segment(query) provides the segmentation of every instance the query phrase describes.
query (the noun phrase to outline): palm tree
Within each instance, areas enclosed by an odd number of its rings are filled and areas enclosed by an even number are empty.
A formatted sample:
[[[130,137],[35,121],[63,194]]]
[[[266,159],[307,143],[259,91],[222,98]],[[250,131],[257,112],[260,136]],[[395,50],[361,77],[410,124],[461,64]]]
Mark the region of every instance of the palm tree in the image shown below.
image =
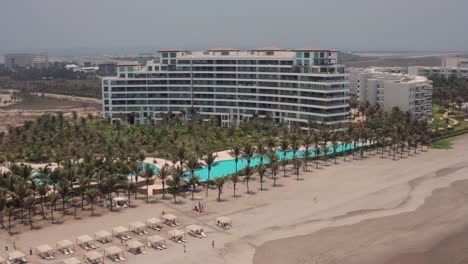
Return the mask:
[[[309,135],[305,135],[303,139],[303,144],[305,149],[304,150],[304,158],[303,156],[304,161],[305,171],[308,171],[308,162],[310,158],[311,153],[310,148],[313,142],[313,141],[312,137],[308,134]]]
[[[46,184],[39,184],[38,187],[38,194],[40,197],[40,201],[39,199],[41,209],[41,213],[44,220],[46,218],[45,216],[43,204],[44,197],[47,195],[48,187]]]
[[[208,152],[204,158],[204,161],[208,169],[208,177],[206,183],[206,197],[208,197],[208,183],[210,179],[210,174],[212,167],[215,163],[215,159],[217,158],[217,155],[212,153],[213,152]]]
[[[299,173],[300,167],[302,163],[301,159],[300,159],[296,157],[293,159],[293,163],[296,174],[296,179],[299,180]]]
[[[0,219],[1,225],[3,229],[5,228],[3,216],[3,213],[6,207],[7,201],[8,199],[7,194],[7,190],[3,188],[0,187]]]
[[[128,200],[128,204],[130,207],[131,201],[131,195],[132,193],[136,193],[138,192],[136,183],[129,181],[128,180],[124,186],[124,188],[127,193]]]
[[[175,203],[177,203],[176,198],[176,197],[178,193],[178,189],[183,176],[183,170],[181,166],[176,166],[171,172],[171,178],[168,179],[168,185],[172,187],[173,189],[174,204]]]
[[[314,157],[315,161],[316,169],[318,168],[318,161],[320,153],[320,146],[319,148],[320,141],[320,137],[318,133],[314,131],[313,131],[312,135],[312,139],[314,146],[314,150],[315,154]]]
[[[85,190],[89,187],[90,179],[83,175],[78,178],[78,186],[79,184],[78,190],[81,196],[81,209],[84,210]],[[99,173],[96,173],[98,174],[96,176],[98,177],[103,174]]]
[[[165,186],[166,180],[170,174],[169,167],[166,165],[164,165],[158,172],[156,175],[162,182],[162,198],[165,199]]]
[[[244,170],[243,172],[244,176],[244,182],[246,182],[247,192],[248,195],[250,193],[249,186],[249,181],[252,180],[252,176],[253,172],[254,172],[250,166],[247,166]]]
[[[194,193],[196,189],[196,187],[200,182],[200,177],[194,174],[189,178],[188,182],[192,189],[192,194],[191,198],[193,201],[194,197]]]
[[[251,144],[247,142],[248,143],[245,143],[243,148],[242,151],[242,157],[247,160],[247,167],[251,166],[250,165],[251,159],[254,153],[254,149]]]
[[[149,186],[152,182],[153,180],[154,172],[152,168],[151,168],[149,164],[146,164],[144,172],[140,175],[145,179],[146,189],[146,203],[150,202],[149,201]]]
[[[226,181],[226,177],[219,177],[214,179],[214,182],[217,187],[218,191],[218,196],[217,201],[220,202],[221,200],[221,196],[223,188],[224,185]]]
[[[14,207],[10,206],[8,206],[5,211],[6,215],[8,219],[8,231],[10,235],[11,233],[12,226],[11,219],[14,217],[15,211]]]
[[[268,151],[263,142],[264,141],[259,141],[256,147],[256,152],[260,160],[260,164],[263,164],[264,157],[267,155]]]
[[[96,189],[92,188],[85,191],[85,194],[87,198],[88,199],[91,206],[91,215],[94,216],[94,204],[96,199],[99,195],[99,191]],[[112,202],[111,203],[112,205]]]
[[[233,197],[236,197],[236,186],[239,181],[240,181],[238,172],[234,173],[229,176],[228,176],[230,181],[233,183]]]
[[[283,160],[286,160],[286,156],[287,152],[289,149],[289,143],[287,139],[285,137],[280,143],[280,148],[283,153]]]
[[[192,155],[187,159],[186,166],[187,168],[190,172],[190,176],[194,175],[194,171],[199,168],[200,168],[200,161],[199,163],[198,158],[196,155]]]
[[[241,148],[238,144],[234,145],[232,149],[229,153],[234,159],[235,160],[235,164],[236,168],[235,167],[236,174],[238,170],[238,161],[241,154]]]
[[[272,172],[273,183],[273,187],[276,187],[277,174],[278,168],[279,170],[279,165],[277,160],[270,160],[269,166]]]
[[[108,198],[110,205],[110,211],[114,210],[113,209],[112,194],[116,189],[117,186],[118,188],[118,183],[119,181],[117,177],[118,176],[111,174],[113,175],[108,175],[105,179],[105,184],[107,191]],[[99,192],[96,193],[99,194]]]
[[[263,183],[264,175],[266,172],[266,167],[265,165],[261,163],[257,168],[257,171],[259,175],[261,187],[260,188],[261,191],[263,191]]]
[[[55,192],[52,192],[48,194],[48,198],[51,208],[51,223],[53,224],[54,222],[53,213],[55,209],[56,204],[60,196],[59,194]]]
[[[58,192],[60,195],[62,199],[62,214],[65,215],[66,213],[65,201],[67,196],[69,192],[69,188],[68,185],[65,180],[60,180],[58,184]]]
[[[77,208],[81,200],[79,197],[74,197],[71,199],[71,203],[74,209],[74,218],[76,221],[77,217]]]
[[[337,149],[339,145],[338,143],[339,137],[337,132],[334,132],[331,137],[331,141],[333,150],[333,153],[334,163],[337,164]]]
[[[36,200],[34,197],[30,196],[29,196],[25,198],[24,203],[25,208],[28,210],[28,216],[30,224],[30,228],[32,231],[33,227],[32,212],[36,204]]]

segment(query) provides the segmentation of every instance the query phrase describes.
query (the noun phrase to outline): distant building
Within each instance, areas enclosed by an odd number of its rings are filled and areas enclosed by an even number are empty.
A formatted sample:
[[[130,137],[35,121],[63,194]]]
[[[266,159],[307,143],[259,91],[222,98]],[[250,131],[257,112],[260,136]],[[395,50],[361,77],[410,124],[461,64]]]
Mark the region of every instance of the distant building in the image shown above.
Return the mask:
[[[444,58],[442,63],[442,67],[449,67],[447,68],[456,67],[468,67],[468,58],[458,57],[448,57]]]
[[[398,107],[403,111],[408,111],[418,118],[426,118],[432,116],[432,82],[425,77],[407,74],[402,74],[383,72],[379,71],[374,68],[369,68],[365,69],[354,69],[350,70],[350,92],[358,98],[358,100],[363,102],[367,101],[371,104],[378,104],[386,111],[391,111],[393,107]]]
[[[409,67],[408,68],[408,73],[411,74],[427,77],[434,75],[438,75],[443,76],[447,78],[450,76],[454,75],[458,77],[464,78],[468,78],[468,67],[433,67],[415,66],[411,66]]]
[[[5,65],[10,68],[14,68],[21,67],[23,68],[28,67],[39,68],[43,68],[47,67],[48,63],[48,53],[46,52],[42,52],[40,53],[21,53],[7,54],[3,57],[5,57]]]
[[[98,71],[99,75],[104,76],[115,76],[117,73],[117,64],[115,63],[100,63],[102,64],[98,64],[99,69]]]

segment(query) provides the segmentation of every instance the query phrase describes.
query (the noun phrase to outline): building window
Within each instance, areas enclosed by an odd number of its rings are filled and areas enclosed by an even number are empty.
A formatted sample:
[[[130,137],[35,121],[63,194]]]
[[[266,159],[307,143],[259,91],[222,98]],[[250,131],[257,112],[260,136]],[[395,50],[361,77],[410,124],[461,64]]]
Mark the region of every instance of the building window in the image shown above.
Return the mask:
[[[304,58],[310,58],[310,53],[309,52],[305,52],[304,54]]]
[[[168,64],[168,60],[167,59],[163,59],[162,62],[162,64]]]
[[[168,58],[168,53],[163,53],[162,56],[164,58]]]
[[[176,58],[176,53],[171,53],[170,56],[172,58]]]
[[[296,60],[296,65],[302,65],[302,60]]]
[[[124,66],[120,66],[119,69],[119,71],[125,71],[125,67]]]
[[[274,52],[272,51],[268,51],[267,50],[266,55],[270,56],[274,55]]]
[[[296,52],[296,58],[302,58],[302,52]]]

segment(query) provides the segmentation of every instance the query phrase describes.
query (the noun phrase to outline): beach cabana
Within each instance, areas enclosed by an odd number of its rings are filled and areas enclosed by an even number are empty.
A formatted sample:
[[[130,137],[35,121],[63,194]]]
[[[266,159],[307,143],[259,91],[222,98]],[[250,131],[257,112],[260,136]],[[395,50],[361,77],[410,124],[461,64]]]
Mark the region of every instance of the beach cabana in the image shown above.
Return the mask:
[[[167,238],[171,240],[172,240],[177,243],[181,243],[186,242],[185,238],[185,234],[184,232],[177,229],[174,229],[167,232]]]
[[[128,202],[127,198],[123,197],[116,197],[112,198],[113,205],[117,208],[126,208],[128,206],[127,203]]]
[[[227,217],[222,216],[215,219],[216,225],[226,230],[231,228],[232,226],[232,221],[231,219]]]
[[[157,218],[151,218],[146,220],[146,225],[150,228],[159,231],[162,229],[162,220]]]
[[[206,236],[203,231],[203,228],[197,225],[190,225],[186,227],[186,232],[195,237],[201,238],[206,237]]]
[[[135,254],[145,254],[146,252],[144,250],[145,245],[142,243],[138,241],[134,240],[127,243],[127,250],[132,253]]]
[[[130,223],[129,226],[130,230],[139,235],[145,235],[149,233],[146,230],[146,225],[142,222],[137,221],[137,222]]]
[[[8,261],[11,263],[27,263],[26,255],[22,252],[17,250],[18,251],[14,251],[8,255]]]
[[[175,215],[170,214],[166,214],[162,216],[164,223],[170,226],[174,227],[179,225],[181,225],[176,222],[177,218]]]
[[[76,251],[75,250],[74,246],[75,247],[74,243],[68,240],[61,240],[56,243],[56,249],[60,251],[61,252],[66,255],[71,254],[72,254]]]
[[[87,235],[81,235],[83,236],[79,236],[76,240],[76,244],[77,244],[86,250],[96,249],[97,247],[97,245],[95,245],[94,240],[91,236]]]
[[[54,259],[55,257],[55,251],[51,246],[47,244],[44,244],[37,247],[36,248],[36,254],[42,258],[47,260]]]
[[[154,236],[147,237],[147,242],[148,246],[150,246],[154,248],[162,250],[167,248],[165,244],[165,239],[162,237],[158,235],[152,235]]]
[[[84,256],[85,263],[94,264],[104,263],[104,258],[102,254],[96,251],[93,251],[86,253]]]
[[[125,260],[123,256],[123,250],[116,246],[112,246],[105,249],[104,250],[104,255],[109,258],[116,262],[123,261]]]
[[[80,264],[82,263],[79,259],[75,257],[71,257],[61,261],[60,263],[63,264]]]
[[[131,236],[128,235],[129,229],[122,226],[119,226],[112,229],[112,235],[118,238],[123,240],[127,240],[131,239]]]
[[[98,241],[104,244],[105,243],[107,243],[111,242],[113,237],[111,233],[104,230],[100,230],[102,231],[99,231],[94,234],[94,238]]]

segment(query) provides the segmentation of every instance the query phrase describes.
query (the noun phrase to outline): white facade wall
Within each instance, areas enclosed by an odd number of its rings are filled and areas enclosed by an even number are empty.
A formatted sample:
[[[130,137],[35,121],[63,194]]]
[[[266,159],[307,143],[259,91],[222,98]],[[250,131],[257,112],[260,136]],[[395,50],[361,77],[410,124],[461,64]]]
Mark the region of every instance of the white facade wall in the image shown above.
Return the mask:
[[[116,120],[127,114],[132,114],[136,116],[135,122],[147,123],[149,119],[159,123],[161,113],[175,113],[190,118],[188,113],[194,110],[201,119],[215,118],[224,125],[254,116],[269,117],[276,121],[294,126],[306,127],[309,121],[333,123],[347,121],[349,113],[348,95],[349,89],[343,65],[336,64],[336,51],[304,49],[289,51],[274,49],[259,49],[251,51],[241,51],[233,49],[217,49],[204,52],[195,52],[176,50],[161,51],[160,61],[151,61],[144,65],[131,64],[118,66],[116,77],[107,77],[102,79],[104,116]]]
[[[426,118],[432,116],[432,82],[425,77],[403,74],[397,74],[385,72],[380,72],[373,68],[352,70],[350,80],[355,80],[350,83],[350,91],[357,91],[354,95],[362,102],[368,101],[371,105],[377,103],[386,111],[391,111],[394,107],[398,107],[403,111],[409,111],[419,118]]]

